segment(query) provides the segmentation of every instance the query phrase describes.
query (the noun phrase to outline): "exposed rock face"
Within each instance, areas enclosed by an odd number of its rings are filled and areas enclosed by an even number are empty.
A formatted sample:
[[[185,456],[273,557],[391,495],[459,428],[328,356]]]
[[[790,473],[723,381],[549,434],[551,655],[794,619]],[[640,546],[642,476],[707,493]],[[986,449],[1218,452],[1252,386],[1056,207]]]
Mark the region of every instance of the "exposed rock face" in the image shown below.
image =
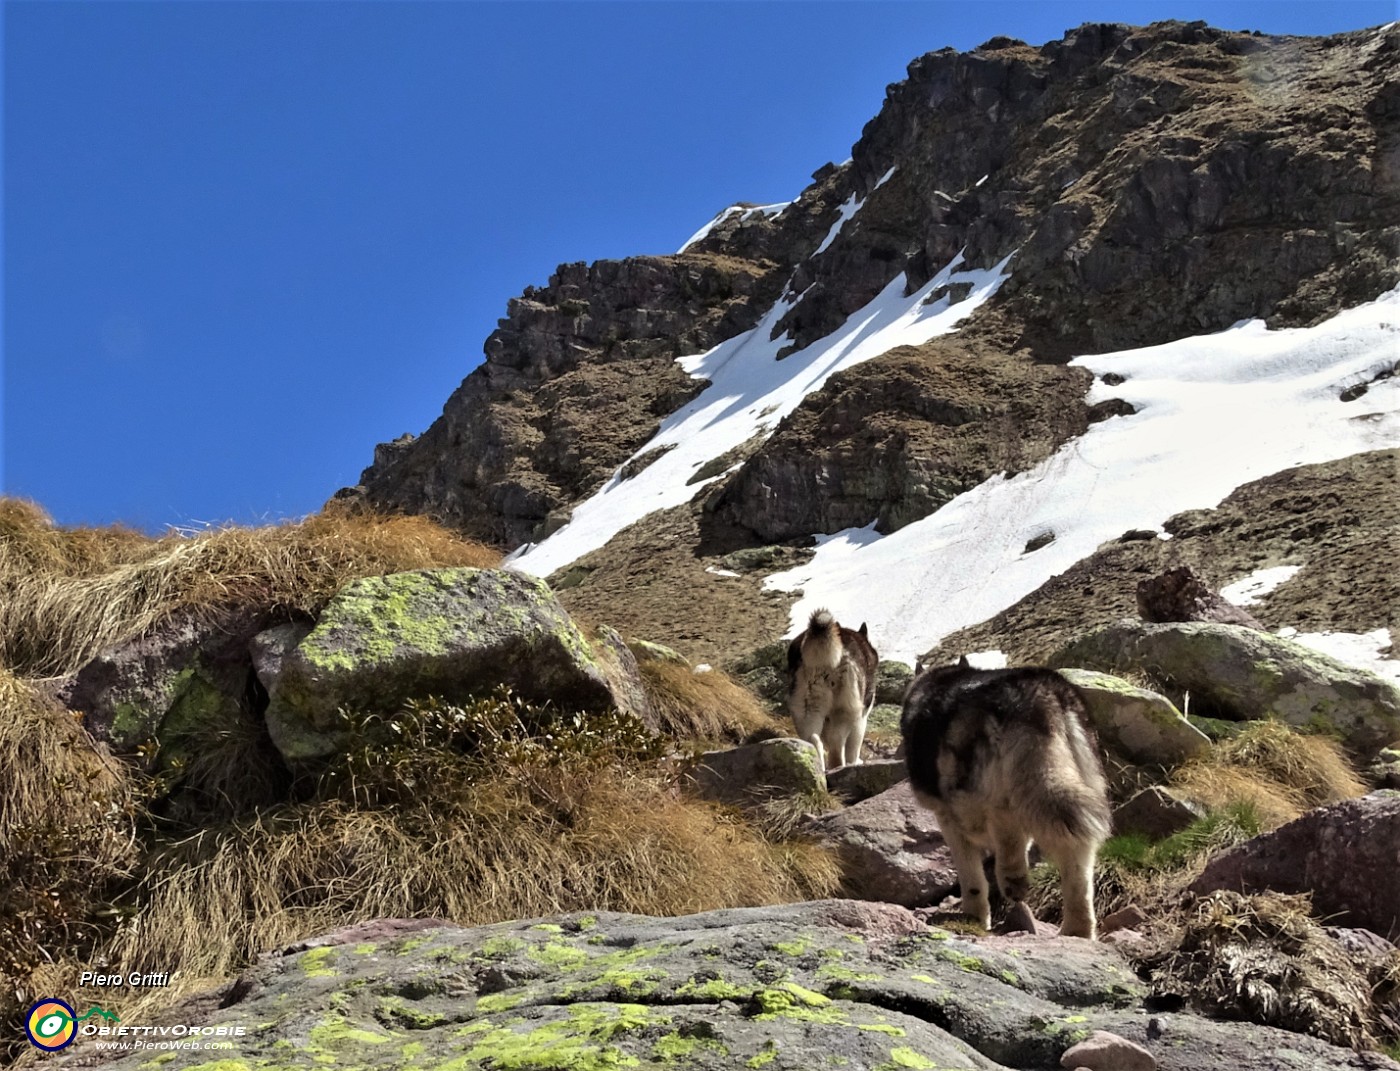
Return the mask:
[[[905,908],[857,901],[824,901],[777,907],[727,910],[668,920],[615,914],[569,915],[469,929],[421,922],[353,927],[266,958],[229,985],[169,1010],[169,1023],[242,1028],[237,1062],[311,1068],[327,1065],[388,1069],[405,1065],[598,1068],[656,1064],[720,1071],[746,1066],[798,1071],[825,1065],[833,1052],[861,1067],[1048,1068],[1095,1030],[1110,1031],[1152,1054],[1162,1071],[1191,1071],[1218,1066],[1257,1071],[1288,1066],[1321,1071],[1397,1068],[1393,1062],[1273,1028],[1174,1014],[1153,1030],[1139,1005],[1144,991],[1119,953],[1109,946],[1070,939],[964,938],[925,926]],[[205,1061],[206,1053],[184,1051],[164,1066],[180,1071]],[[140,1051],[104,1065],[125,1071],[151,1059]],[[72,1060],[87,1059],[82,1038]]]
[[[1296,727],[1319,727],[1338,733],[1353,751],[1367,759],[1400,738],[1400,687],[1372,673],[1342,663],[1289,640],[1245,627],[1202,622],[1150,625],[1127,621],[1098,629],[1072,642],[1050,659],[1054,665],[1095,665],[1107,670],[1136,669],[1191,693],[1206,713],[1237,719],[1276,717]]]
[[[266,715],[273,741],[290,764],[328,756],[339,746],[336,710],[395,710],[408,698],[435,697],[453,701],[487,693],[501,683],[527,698],[582,710],[614,707],[649,720],[634,658],[616,633],[594,646],[586,639],[541,580],[508,571],[465,568],[415,571],[355,581],[336,595],[324,610],[314,629],[281,659]]]
[[[427,512],[478,536],[512,547],[546,532],[648,440],[661,418],[701,388],[673,362],[750,328],[784,290],[803,295],[778,326],[800,347],[828,334],[902,272],[917,287],[962,250],[969,265],[986,269],[1014,252],[1009,278],[994,301],[976,311],[957,334],[842,372],[809,398],[707,498],[710,542],[773,543],[872,522],[894,531],[996,472],[1024,469],[1085,428],[1084,373],[1057,364],[1070,355],[1152,344],[1262,316],[1275,325],[1308,324],[1390,289],[1400,277],[1396,193],[1400,186],[1400,97],[1395,80],[1400,28],[1319,38],[1271,38],[1178,22],[1151,26],[1087,25],[1037,49],[1000,37],[969,53],[935,52],[915,60],[841,167],[827,166],[783,213],[733,212],[682,255],[562,266],[547,287],[526,291],[486,345],[487,361],[468,377],[424,436],[381,446],[353,498],[379,508]],[[860,209],[817,254],[847,204]]]
[[[186,735],[202,726],[214,732],[249,714],[246,691],[253,665],[245,645],[259,624],[239,617],[210,622],[185,614],[170,619],[149,633],[101,652],[62,689],[61,698],[69,708],[82,713],[85,726],[97,739],[109,741],[118,751],[129,752],[154,741]]]
[[[1223,889],[1247,893],[1267,890],[1284,893],[1310,893],[1315,914],[1384,935],[1400,935],[1400,887],[1393,879],[1400,870],[1400,792],[1384,791],[1318,808],[1282,827],[1239,846],[1213,859],[1190,889],[1198,894]]]

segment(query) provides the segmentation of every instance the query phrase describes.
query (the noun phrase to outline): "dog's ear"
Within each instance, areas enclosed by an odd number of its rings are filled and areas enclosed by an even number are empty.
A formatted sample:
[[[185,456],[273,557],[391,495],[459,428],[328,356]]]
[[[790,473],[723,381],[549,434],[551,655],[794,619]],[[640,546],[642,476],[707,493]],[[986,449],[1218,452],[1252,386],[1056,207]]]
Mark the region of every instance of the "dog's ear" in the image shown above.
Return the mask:
[[[868,637],[867,623],[863,622],[860,627],[858,631],[859,635],[863,637]]]
[[[958,668],[971,668],[971,665],[966,655],[960,657],[958,664]]]

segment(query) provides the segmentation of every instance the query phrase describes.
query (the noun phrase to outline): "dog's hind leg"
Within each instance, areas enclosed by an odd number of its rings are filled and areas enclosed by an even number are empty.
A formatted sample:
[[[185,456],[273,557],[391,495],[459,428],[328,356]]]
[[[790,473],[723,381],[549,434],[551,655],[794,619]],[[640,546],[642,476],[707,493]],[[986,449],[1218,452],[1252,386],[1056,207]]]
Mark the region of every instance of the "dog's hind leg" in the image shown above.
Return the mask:
[[[1086,838],[1057,838],[1039,844],[1059,870],[1061,895],[1063,906],[1063,919],[1060,929],[1061,936],[1081,937],[1093,940],[1096,935],[1096,919],[1094,909],[1093,874],[1098,845],[1096,841]]]
[[[994,826],[995,874],[1000,893],[1010,902],[1025,901],[1029,891],[1029,870],[1028,851],[1030,839],[1016,822],[1006,821]]]
[[[991,922],[989,892],[983,865],[983,851],[963,834],[954,822],[945,822],[943,816],[935,811],[946,844],[949,848],[958,875],[961,894],[961,912],[978,922],[989,930]]]
[[[817,749],[819,767],[824,770],[828,768],[829,757],[823,741],[824,729],[829,720],[830,700],[811,688],[804,682],[799,682],[790,697],[789,708],[798,737],[812,744]]]

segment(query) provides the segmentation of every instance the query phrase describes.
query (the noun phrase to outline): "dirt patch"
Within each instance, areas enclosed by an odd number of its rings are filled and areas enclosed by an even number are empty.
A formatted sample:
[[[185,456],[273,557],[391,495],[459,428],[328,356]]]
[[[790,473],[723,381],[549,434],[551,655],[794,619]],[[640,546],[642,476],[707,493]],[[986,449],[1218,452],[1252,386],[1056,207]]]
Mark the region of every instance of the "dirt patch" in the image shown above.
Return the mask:
[[[779,638],[787,631],[793,595],[763,590],[761,573],[726,576],[706,571],[708,567],[724,571],[723,554],[706,555],[696,549],[701,542],[698,504],[688,504],[652,514],[620,532],[605,546],[549,578],[569,612],[590,622],[611,624],[625,635],[670,645],[694,662],[722,663]]]

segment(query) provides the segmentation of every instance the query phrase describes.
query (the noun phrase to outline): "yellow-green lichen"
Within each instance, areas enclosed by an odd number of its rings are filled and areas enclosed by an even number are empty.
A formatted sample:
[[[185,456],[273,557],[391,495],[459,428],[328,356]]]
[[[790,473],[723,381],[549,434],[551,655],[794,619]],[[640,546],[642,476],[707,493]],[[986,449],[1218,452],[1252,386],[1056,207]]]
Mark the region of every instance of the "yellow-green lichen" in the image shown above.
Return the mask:
[[[801,938],[788,942],[776,942],[768,946],[785,955],[796,957],[801,955],[807,950],[807,942]]]
[[[768,1039],[758,1053],[746,1061],[746,1066],[753,1069],[758,1069],[763,1067],[774,1060],[778,1053],[778,1045],[774,1040]]]
[[[376,951],[377,947],[373,942],[364,942],[356,945],[351,951],[357,955],[369,955]]]
[[[891,1049],[889,1055],[892,1064],[899,1068],[907,1068],[916,1071],[929,1071],[937,1066],[934,1062],[913,1049],[906,1046],[902,1046]]]
[[[495,1014],[518,1006],[523,1003],[525,998],[520,994],[498,993],[492,993],[479,997],[475,1006],[477,1012],[484,1014]]]
[[[335,957],[335,948],[324,946],[307,951],[301,958],[300,965],[308,977],[328,977],[337,975],[335,969],[328,965],[328,961]]]
[[[532,925],[530,929],[557,934],[563,934],[564,928],[558,924],[546,923]]]
[[[658,1024],[670,1024],[669,1016],[654,1013],[644,1006],[632,1004],[578,1004],[569,1006],[567,1020],[546,1023],[521,1031],[483,1021],[472,1026],[472,1046],[464,1056],[443,1065],[438,1071],[467,1071],[489,1061],[493,1071],[610,1071],[617,1068],[638,1066],[640,1060],[609,1043],[619,1035],[633,1033]]]
[[[652,1053],[653,1060],[666,1064],[670,1064],[693,1057],[699,1051],[708,1050],[719,1055],[728,1055],[728,1050],[722,1043],[713,1038],[693,1036],[676,1030],[660,1038],[653,1046]]]

